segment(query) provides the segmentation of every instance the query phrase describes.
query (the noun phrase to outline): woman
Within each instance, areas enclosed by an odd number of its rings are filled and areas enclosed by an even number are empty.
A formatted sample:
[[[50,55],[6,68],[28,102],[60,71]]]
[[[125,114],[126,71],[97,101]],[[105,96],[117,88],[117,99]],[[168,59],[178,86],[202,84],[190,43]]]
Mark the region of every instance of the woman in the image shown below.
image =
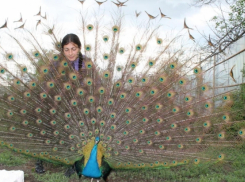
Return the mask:
[[[85,56],[82,55],[80,51],[81,51],[81,44],[80,40],[78,36],[74,34],[67,34],[63,39],[61,44],[62,48],[62,52],[65,57],[71,62],[71,66],[72,65],[74,70],[79,71],[85,70]],[[44,173],[45,171],[41,160],[38,160],[36,164],[36,166],[35,171],[38,173]],[[70,176],[74,171],[70,169],[66,172],[66,176]],[[53,66],[56,68],[58,67],[58,62],[55,61]],[[52,73],[53,71],[49,72]]]
[[[67,34],[63,39],[61,44],[62,48],[62,51],[65,57],[70,61],[72,66],[73,66],[74,70],[78,71],[81,69],[85,69],[85,58],[81,53],[81,43],[78,36],[74,34]]]

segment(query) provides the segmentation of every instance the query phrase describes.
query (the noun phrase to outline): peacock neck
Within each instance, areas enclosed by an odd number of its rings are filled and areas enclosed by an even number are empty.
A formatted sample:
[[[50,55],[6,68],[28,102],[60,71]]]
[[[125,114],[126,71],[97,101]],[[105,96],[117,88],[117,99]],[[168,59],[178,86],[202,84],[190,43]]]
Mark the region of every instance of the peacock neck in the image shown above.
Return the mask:
[[[97,149],[98,145],[96,144],[95,144],[90,154],[89,160],[88,161],[82,173],[84,176],[94,178],[100,178],[102,174],[99,168],[99,167],[97,159]]]

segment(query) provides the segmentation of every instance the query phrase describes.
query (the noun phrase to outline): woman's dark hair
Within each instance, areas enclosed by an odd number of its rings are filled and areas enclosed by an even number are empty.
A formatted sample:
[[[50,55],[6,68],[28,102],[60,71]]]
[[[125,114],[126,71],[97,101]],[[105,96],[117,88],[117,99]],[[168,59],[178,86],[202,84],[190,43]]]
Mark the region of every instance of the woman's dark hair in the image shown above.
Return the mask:
[[[61,43],[61,46],[63,50],[64,46],[70,43],[74,43],[75,44],[80,48],[81,48],[81,43],[79,37],[75,34],[74,34],[70,33],[72,34],[67,34],[63,39]],[[80,51],[79,53],[79,69],[82,68],[83,56]]]
[[[63,39],[61,44],[62,48],[63,49],[65,45],[66,45],[72,42],[72,43],[76,44],[80,49],[81,47],[81,43],[79,37],[75,34],[67,34]]]

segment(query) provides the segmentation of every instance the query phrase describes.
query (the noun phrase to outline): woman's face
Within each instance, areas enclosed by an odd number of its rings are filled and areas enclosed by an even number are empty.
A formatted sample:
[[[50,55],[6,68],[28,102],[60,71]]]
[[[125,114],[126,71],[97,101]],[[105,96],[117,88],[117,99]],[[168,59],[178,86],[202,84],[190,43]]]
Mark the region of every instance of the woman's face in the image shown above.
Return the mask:
[[[70,42],[69,44],[65,45],[64,44],[63,51],[63,52],[66,58],[70,61],[74,61],[78,58],[80,50],[80,48],[74,43]]]

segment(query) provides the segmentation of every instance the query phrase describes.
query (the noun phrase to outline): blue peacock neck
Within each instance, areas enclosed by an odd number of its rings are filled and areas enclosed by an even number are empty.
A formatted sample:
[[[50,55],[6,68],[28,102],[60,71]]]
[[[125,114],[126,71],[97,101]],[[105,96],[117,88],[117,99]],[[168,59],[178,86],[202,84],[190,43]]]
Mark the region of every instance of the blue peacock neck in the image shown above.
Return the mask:
[[[97,157],[98,139],[96,139],[96,143],[93,148],[90,155],[89,159],[86,165],[83,170],[82,175],[87,176],[85,177],[96,178],[100,178],[102,175],[101,171],[98,164]]]

